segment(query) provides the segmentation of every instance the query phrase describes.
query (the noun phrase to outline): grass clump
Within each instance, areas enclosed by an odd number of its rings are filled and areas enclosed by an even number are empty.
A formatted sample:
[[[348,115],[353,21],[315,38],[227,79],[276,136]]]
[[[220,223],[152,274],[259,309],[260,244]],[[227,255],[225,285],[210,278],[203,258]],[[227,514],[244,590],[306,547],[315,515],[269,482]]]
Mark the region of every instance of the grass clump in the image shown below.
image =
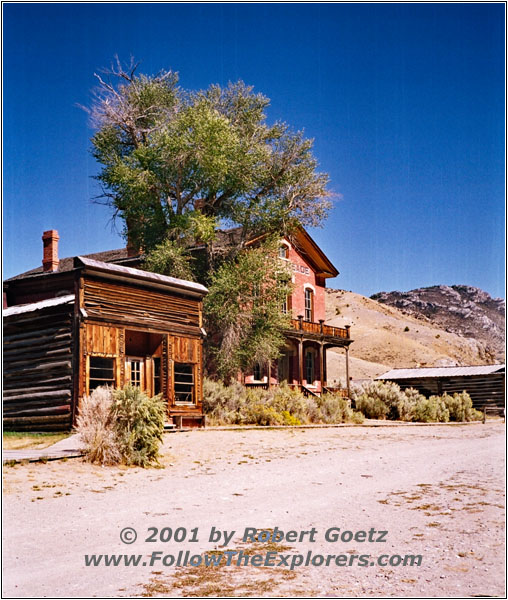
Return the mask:
[[[150,398],[137,387],[127,385],[121,391],[99,386],[90,396],[83,398],[77,422],[77,428],[85,447],[85,456],[90,462],[108,465],[121,463],[145,467],[158,462],[159,449],[164,429],[164,404],[160,395]]]

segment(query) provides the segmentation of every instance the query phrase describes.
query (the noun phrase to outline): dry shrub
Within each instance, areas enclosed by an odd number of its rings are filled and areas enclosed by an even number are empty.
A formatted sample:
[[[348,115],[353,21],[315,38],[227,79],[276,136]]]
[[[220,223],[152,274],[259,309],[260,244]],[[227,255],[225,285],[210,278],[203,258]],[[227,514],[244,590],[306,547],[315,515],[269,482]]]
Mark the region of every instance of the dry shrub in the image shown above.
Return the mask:
[[[127,384],[124,389],[115,391],[106,387],[100,387],[93,391],[91,395],[83,398],[77,420],[77,430],[84,444],[86,459],[91,462],[106,465],[121,463],[146,467],[158,461],[159,449],[164,429],[164,418],[165,410],[161,395],[150,398],[138,388]]]
[[[111,410],[113,400],[112,389],[105,387],[99,387],[93,391],[90,396],[85,396],[80,405],[80,410],[77,420],[77,430],[85,447],[86,458],[91,462],[107,465],[120,463],[122,457],[118,446],[117,437]]]

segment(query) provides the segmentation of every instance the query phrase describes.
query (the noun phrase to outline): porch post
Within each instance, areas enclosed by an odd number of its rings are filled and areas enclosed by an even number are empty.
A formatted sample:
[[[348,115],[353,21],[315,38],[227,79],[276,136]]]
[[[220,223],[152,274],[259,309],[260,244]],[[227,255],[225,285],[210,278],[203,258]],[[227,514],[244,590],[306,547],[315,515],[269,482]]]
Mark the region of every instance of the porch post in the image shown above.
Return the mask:
[[[323,342],[321,342],[319,346],[319,351],[320,371],[320,375],[321,393],[323,393],[324,383],[325,382],[324,375],[324,353]]]
[[[298,349],[298,382],[301,387],[303,384],[303,338],[299,338]]]
[[[349,399],[351,395],[350,392],[350,388],[349,367],[349,346],[345,346],[346,358],[346,381],[347,393]]]

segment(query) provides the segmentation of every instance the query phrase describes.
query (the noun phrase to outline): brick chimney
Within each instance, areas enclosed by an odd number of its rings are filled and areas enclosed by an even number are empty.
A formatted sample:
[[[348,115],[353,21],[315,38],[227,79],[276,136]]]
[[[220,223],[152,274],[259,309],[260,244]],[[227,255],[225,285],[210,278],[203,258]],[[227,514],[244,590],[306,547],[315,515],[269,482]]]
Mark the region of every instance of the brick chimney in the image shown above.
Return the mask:
[[[43,259],[42,263],[44,272],[52,272],[58,270],[59,263],[58,252],[58,244],[59,236],[57,230],[44,231],[42,238],[43,242]]]

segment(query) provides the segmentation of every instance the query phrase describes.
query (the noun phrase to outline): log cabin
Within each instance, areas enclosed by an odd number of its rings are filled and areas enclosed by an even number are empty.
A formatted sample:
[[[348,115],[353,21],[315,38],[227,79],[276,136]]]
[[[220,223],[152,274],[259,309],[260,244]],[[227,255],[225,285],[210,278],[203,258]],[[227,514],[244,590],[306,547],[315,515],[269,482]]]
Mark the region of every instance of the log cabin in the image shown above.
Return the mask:
[[[167,406],[167,424],[179,426],[203,425],[202,396],[202,345],[204,333],[202,319],[202,302],[207,289],[200,284],[147,272],[134,267],[136,260],[123,250],[58,260],[58,232],[51,230],[43,234],[43,266],[4,281],[4,380],[3,403],[4,429],[9,430],[68,430],[75,424],[81,398],[103,384],[119,388],[129,382],[140,387],[150,395],[162,393]]]

